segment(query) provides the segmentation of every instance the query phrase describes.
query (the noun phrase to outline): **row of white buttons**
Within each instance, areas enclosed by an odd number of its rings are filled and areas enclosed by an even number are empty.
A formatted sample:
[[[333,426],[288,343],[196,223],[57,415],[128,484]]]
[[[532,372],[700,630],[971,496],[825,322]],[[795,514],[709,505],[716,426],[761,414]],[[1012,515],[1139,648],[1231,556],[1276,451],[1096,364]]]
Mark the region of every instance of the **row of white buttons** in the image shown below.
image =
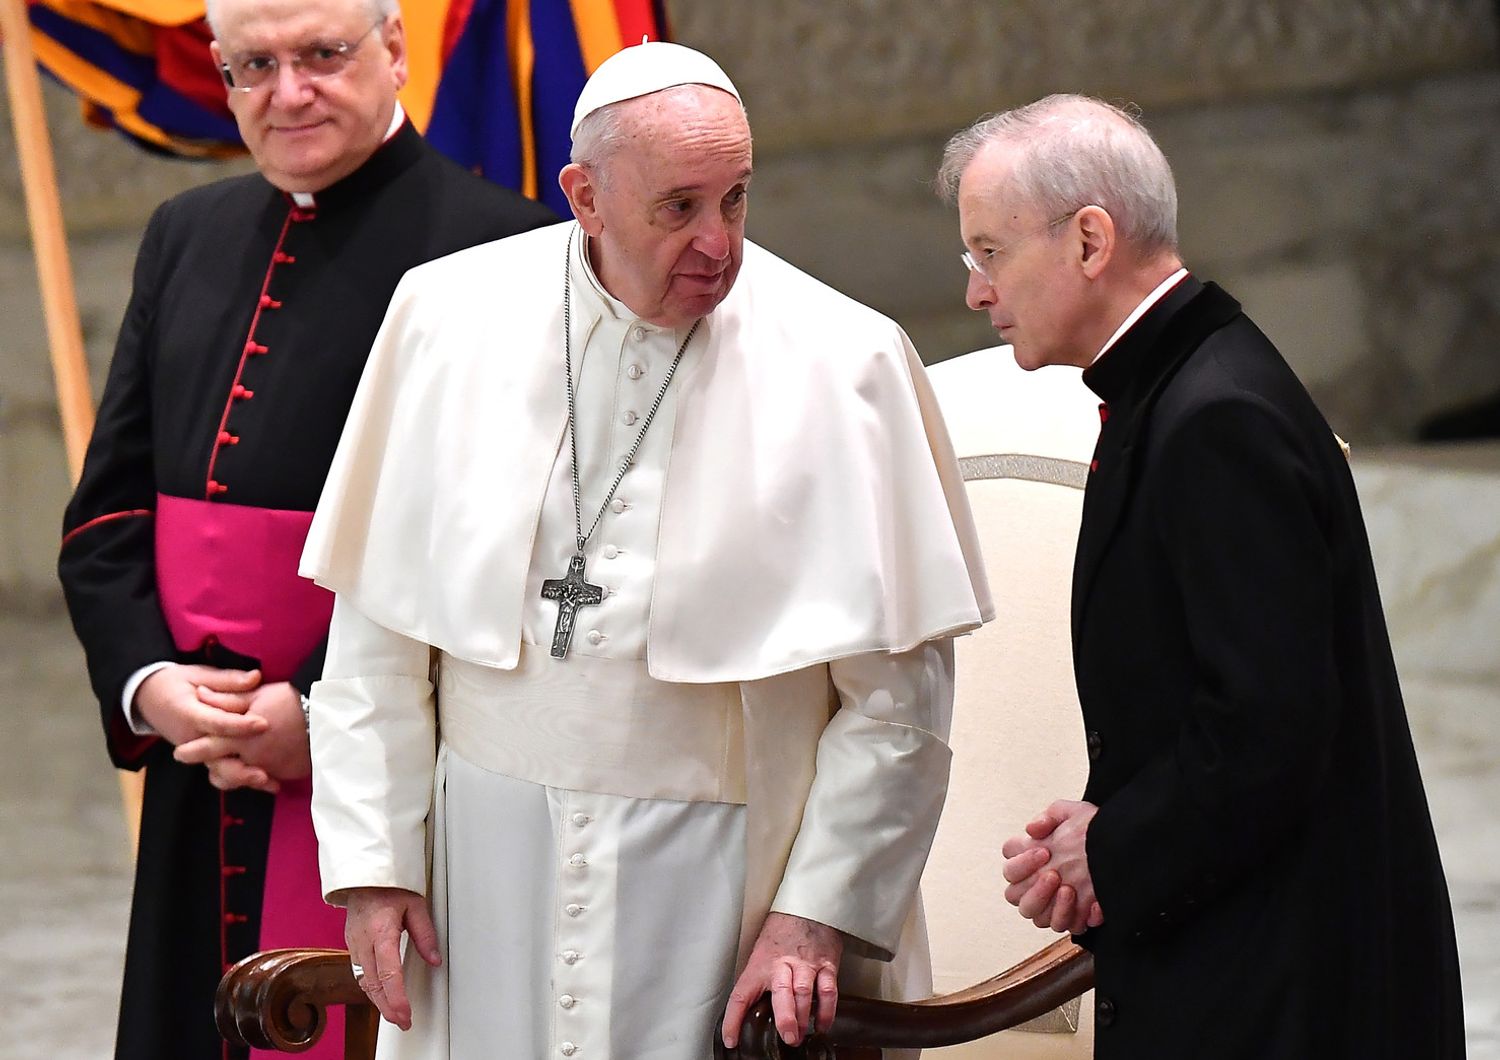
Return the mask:
[[[609,637],[597,629],[593,629],[585,637],[591,645],[598,645]],[[605,559],[616,559],[622,550],[613,545],[607,545],[600,552]],[[629,505],[618,497],[611,501],[610,508],[616,514],[622,513]],[[608,586],[601,586],[602,598],[606,599],[613,595],[614,590]]]
[[[575,812],[570,817],[571,823],[578,828],[584,828],[593,819],[583,812]],[[575,852],[568,859],[568,865],[577,868],[585,868],[588,863],[586,857],[580,852]],[[582,956],[578,951],[571,949],[562,952],[562,960],[569,965],[575,964]],[[570,917],[578,917],[587,907],[574,903],[566,906],[565,910]],[[568,1000],[562,1007],[569,1008],[575,1000],[569,995],[563,995]]]
[[[578,992],[586,994],[589,976],[585,973],[557,971],[555,977],[557,1007],[569,1015],[559,1015],[555,1028],[559,1036],[569,1032],[568,1038],[555,1045],[561,1055],[569,1058],[585,1051],[579,1037],[588,1033],[589,1022]],[[586,897],[586,872],[588,868],[588,839],[583,833],[594,820],[594,814],[580,808],[568,808],[564,817],[564,826],[579,834],[576,841],[567,841],[573,849],[564,862],[571,867],[558,882],[566,896],[562,911],[575,920],[589,909],[579,900]],[[569,946],[557,955],[569,968],[583,960],[583,953]],[[563,928],[562,939],[577,943],[577,928]]]

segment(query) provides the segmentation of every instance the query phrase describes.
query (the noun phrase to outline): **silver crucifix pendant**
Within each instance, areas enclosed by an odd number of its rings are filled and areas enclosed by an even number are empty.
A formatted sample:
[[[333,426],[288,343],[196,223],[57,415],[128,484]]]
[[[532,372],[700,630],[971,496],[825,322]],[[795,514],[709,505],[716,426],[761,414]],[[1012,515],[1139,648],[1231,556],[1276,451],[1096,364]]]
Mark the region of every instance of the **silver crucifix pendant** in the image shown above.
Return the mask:
[[[577,611],[580,607],[599,605],[603,598],[603,590],[601,586],[588,583],[584,577],[585,556],[579,551],[572,557],[567,575],[560,579],[548,579],[543,582],[541,593],[542,599],[558,601],[558,616],[550,653],[553,658],[562,659],[567,656],[575,626]]]

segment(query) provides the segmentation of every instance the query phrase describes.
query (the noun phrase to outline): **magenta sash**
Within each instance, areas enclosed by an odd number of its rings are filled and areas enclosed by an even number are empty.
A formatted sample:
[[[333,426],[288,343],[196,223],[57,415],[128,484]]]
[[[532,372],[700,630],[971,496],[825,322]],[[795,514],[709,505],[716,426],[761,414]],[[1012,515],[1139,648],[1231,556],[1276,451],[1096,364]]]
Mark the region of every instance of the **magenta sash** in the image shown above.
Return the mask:
[[[163,612],[178,649],[193,653],[213,638],[232,652],[259,659],[265,683],[287,681],[327,634],[333,603],[332,594],[295,573],[312,517],[312,512],[265,509],[159,495],[155,526],[158,590]],[[343,912],[327,906],[321,899],[316,843],[310,816],[310,780],[283,782],[274,802],[259,939],[261,949],[291,946],[344,948]],[[317,1045],[303,1055],[314,1060],[340,1060],[343,1050],[343,1013],[339,1007],[329,1009],[330,1026]],[[252,1050],[252,1056],[271,1059],[274,1054]]]

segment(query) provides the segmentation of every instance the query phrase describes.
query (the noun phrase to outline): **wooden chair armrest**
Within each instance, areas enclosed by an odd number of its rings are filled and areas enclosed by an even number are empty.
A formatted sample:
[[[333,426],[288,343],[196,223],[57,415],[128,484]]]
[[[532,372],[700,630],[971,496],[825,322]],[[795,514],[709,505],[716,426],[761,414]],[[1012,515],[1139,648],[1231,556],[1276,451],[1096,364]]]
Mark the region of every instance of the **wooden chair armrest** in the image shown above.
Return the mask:
[[[311,1048],[328,1026],[327,1008],[334,1005],[345,1005],[346,1060],[366,1060],[373,1057],[377,1012],[355,980],[347,951],[331,949],[276,949],[255,953],[234,965],[222,978],[215,997],[215,1017],[220,1034],[233,1045],[286,1052],[301,1052]]]
[[[854,996],[840,997],[833,1025],[826,1035],[812,1035],[802,1047],[793,1050],[778,1039],[767,996],[750,1009],[737,1049],[725,1050],[716,1036],[715,1053],[717,1060],[861,1060],[878,1057],[880,1048],[935,1048],[973,1041],[1026,1022],[1085,992],[1093,986],[1092,955],[1068,939],[1061,939],[989,980],[963,990],[910,1003],[890,1002]]]
[[[881,1048],[933,1048],[973,1041],[1028,1021],[1087,991],[1093,984],[1092,955],[1065,938],[1037,952],[999,975],[964,990],[907,1004],[852,996],[840,997],[834,1024],[826,1035],[812,1035],[801,1048],[787,1047],[776,1033],[768,996],[751,1008],[736,1049],[726,1051],[716,1030],[714,1044],[717,1060],[877,1060]],[[254,954],[229,969],[218,987],[215,1008],[219,1031],[233,1045],[296,1053],[312,1047],[327,1026],[327,1007],[346,1005],[346,1059],[361,1060],[373,1056],[376,1012],[354,979],[345,950],[281,949]]]

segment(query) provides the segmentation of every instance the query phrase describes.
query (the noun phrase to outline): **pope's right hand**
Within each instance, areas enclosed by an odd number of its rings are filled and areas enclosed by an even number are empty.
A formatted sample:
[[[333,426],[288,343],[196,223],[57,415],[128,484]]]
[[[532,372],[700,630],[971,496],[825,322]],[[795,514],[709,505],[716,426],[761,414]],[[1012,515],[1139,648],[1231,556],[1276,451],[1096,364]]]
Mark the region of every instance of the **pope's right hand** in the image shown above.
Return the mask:
[[[405,1031],[411,1028],[411,1006],[405,990],[401,961],[400,943],[403,930],[410,936],[412,948],[430,965],[437,968],[441,963],[437,934],[424,897],[411,891],[394,888],[365,887],[346,891],[346,943],[361,987],[386,1020]]]
[[[174,747],[205,736],[247,737],[263,733],[269,725],[264,718],[245,714],[250,701],[243,695],[260,685],[261,674],[258,670],[242,671],[199,665],[171,664],[150,674],[136,690],[134,704],[137,714]],[[200,695],[200,688],[206,692],[225,694],[221,703],[209,704]]]

